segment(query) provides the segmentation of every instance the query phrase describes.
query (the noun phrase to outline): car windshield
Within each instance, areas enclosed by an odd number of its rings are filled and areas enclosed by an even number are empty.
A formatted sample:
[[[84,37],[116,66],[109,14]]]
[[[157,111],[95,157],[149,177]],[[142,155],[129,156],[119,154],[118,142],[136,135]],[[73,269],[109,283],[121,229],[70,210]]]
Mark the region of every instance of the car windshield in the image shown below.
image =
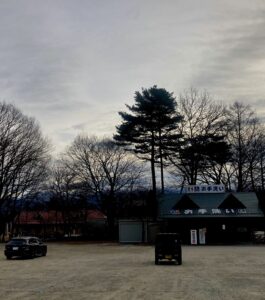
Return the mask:
[[[178,237],[179,236],[171,234],[173,235],[158,235],[156,241],[156,243],[163,244],[170,244],[178,242]]]
[[[17,245],[22,245],[27,243],[28,242],[24,239],[12,239],[12,240],[8,242],[8,244]]]

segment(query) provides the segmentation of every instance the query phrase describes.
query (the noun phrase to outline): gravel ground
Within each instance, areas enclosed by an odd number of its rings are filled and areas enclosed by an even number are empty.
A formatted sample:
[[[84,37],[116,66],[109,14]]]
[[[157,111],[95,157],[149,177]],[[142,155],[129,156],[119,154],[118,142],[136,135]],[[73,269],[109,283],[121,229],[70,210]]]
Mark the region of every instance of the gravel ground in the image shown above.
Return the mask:
[[[265,299],[265,246],[261,245],[255,246],[183,246],[183,265],[179,266],[167,263],[160,265],[154,265],[154,247],[150,246],[121,245],[115,244],[62,243],[50,243],[47,256],[33,259],[18,259],[6,260],[3,254],[4,245],[0,243],[0,299],[24,299],[29,300],[34,299],[114,299],[204,299],[246,299],[250,300]]]

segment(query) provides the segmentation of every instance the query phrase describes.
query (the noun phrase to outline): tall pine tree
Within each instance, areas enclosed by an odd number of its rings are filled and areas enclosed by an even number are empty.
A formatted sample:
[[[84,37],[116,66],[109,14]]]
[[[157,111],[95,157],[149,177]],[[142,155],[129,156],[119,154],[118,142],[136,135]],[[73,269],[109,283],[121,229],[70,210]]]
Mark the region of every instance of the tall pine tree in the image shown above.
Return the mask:
[[[173,143],[177,141],[179,136],[175,130],[181,118],[176,112],[176,102],[173,94],[164,89],[154,86],[148,89],[142,89],[142,92],[137,91],[134,98],[135,104],[131,106],[126,105],[130,112],[119,112],[119,113],[123,120],[122,124],[116,127],[117,129],[117,134],[113,137],[118,142],[130,145],[129,149],[137,154],[141,159],[150,161],[152,180],[152,189],[154,204],[156,204],[156,194],[157,190],[156,179],[156,172],[155,168],[156,164],[160,164],[161,176],[161,191],[164,192],[164,177],[163,173],[164,163],[163,158],[167,155],[167,151]]]

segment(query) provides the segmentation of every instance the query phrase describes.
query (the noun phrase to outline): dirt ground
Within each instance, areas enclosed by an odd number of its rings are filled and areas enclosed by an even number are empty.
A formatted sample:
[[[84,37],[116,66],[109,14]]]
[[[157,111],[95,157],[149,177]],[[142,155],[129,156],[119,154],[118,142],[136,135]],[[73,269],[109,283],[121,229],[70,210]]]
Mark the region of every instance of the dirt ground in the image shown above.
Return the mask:
[[[24,299],[28,300],[35,299],[116,299],[211,299],[215,300],[222,299],[265,299],[265,245],[250,246],[183,246],[183,265],[179,266],[166,263],[162,265],[154,265],[154,247],[148,246],[78,243],[80,244],[50,243],[48,247],[48,253],[46,257],[31,259],[18,259],[6,260],[3,253],[4,245],[0,243],[0,299]]]

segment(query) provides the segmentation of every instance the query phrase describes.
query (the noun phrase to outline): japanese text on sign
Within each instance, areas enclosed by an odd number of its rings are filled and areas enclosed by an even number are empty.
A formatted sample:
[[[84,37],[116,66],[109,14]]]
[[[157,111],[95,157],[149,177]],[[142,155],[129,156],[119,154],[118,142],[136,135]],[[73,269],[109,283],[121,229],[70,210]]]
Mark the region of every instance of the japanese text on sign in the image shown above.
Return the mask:
[[[201,208],[199,209],[182,209],[184,210],[176,209],[171,209],[169,212],[169,214],[174,215],[240,215],[247,214],[247,210],[245,209],[225,209],[213,208],[209,209]]]
[[[185,187],[186,194],[187,193],[223,193],[225,192],[225,188],[224,185],[189,185]]]

